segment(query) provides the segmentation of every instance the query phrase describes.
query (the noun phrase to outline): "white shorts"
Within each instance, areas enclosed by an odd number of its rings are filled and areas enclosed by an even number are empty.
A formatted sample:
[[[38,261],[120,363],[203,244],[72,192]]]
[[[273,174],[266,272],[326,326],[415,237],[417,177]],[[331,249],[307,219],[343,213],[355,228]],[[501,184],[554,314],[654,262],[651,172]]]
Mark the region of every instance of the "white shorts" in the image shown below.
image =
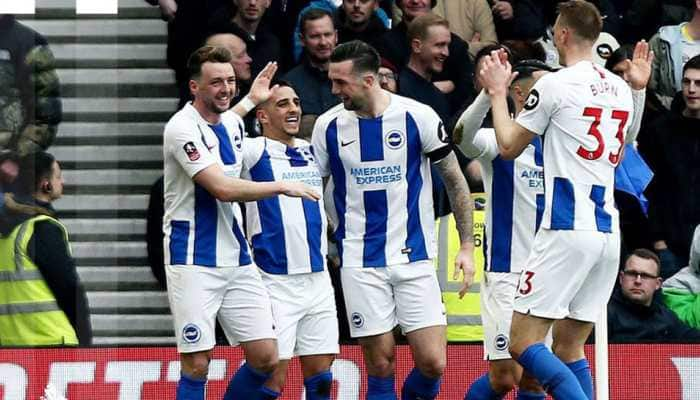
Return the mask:
[[[421,261],[378,268],[341,268],[341,277],[349,322],[351,336],[355,338],[377,335],[389,332],[398,324],[404,333],[427,327],[446,325],[446,311],[443,303],[434,265],[432,260]]]
[[[215,321],[217,317],[231,345],[255,340],[276,338],[270,302],[267,291],[264,286],[257,266],[251,264],[246,266],[216,268],[187,265],[166,265],[166,273],[170,308],[173,315],[178,352],[189,353],[210,350],[215,346]]]
[[[300,356],[339,353],[339,338],[337,314],[333,289],[328,271],[289,275],[269,274],[261,270],[262,279],[268,291],[271,301],[278,339],[279,358],[283,360],[291,359],[295,355]]]
[[[481,314],[484,333],[484,342],[485,360],[497,360],[510,359],[509,346],[509,340],[515,292],[518,284],[520,273],[485,272],[485,276],[481,286]]]
[[[595,322],[603,306],[607,304],[613,289],[619,268],[620,237],[618,233],[605,233],[594,231],[559,231],[540,229],[536,235],[531,253],[521,275],[514,303],[514,310],[523,314],[531,314],[538,317],[553,319],[569,318],[581,321]]]

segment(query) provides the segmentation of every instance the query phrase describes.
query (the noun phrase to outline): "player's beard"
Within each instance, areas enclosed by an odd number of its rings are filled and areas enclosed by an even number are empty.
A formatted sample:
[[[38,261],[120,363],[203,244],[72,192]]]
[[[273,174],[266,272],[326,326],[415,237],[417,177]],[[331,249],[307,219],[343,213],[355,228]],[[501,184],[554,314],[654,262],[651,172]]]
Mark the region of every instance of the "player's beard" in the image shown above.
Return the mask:
[[[210,111],[217,114],[221,114],[228,110],[230,107],[230,102],[232,98],[232,94],[229,94],[228,99],[229,97],[229,101],[228,101],[226,106],[221,106],[216,102],[215,98],[207,98],[203,99],[203,102],[206,108]]]

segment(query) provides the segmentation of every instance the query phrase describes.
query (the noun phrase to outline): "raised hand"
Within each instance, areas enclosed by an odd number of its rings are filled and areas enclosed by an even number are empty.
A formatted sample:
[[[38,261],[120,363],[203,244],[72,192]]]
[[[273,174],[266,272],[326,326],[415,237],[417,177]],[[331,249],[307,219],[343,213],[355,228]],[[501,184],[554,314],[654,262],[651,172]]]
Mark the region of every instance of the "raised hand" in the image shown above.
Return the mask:
[[[507,54],[502,50],[492,51],[490,55],[484,57],[482,68],[478,73],[478,80],[482,87],[487,90],[487,93],[491,95],[499,94],[506,95],[510,83],[515,78],[516,74],[512,73],[512,68],[510,64],[507,60]]]
[[[277,63],[275,62],[269,62],[257,76],[251,86],[248,96],[255,105],[258,105],[268,100],[272,93],[277,87],[277,85],[270,87],[271,82],[278,68]]]
[[[625,60],[624,69],[628,78],[631,87],[636,90],[640,90],[646,88],[648,82],[651,76],[651,72],[654,55],[653,51],[649,51],[649,45],[645,40],[641,40],[635,45],[632,60]]]

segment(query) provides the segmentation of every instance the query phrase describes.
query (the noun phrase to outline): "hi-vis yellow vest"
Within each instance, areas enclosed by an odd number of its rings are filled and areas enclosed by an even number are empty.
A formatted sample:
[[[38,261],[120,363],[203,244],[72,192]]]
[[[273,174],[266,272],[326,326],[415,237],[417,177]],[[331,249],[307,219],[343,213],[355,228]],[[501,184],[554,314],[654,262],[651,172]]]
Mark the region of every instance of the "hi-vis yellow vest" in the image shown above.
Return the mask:
[[[64,313],[60,309],[52,292],[47,285],[36,265],[27,255],[27,246],[34,232],[35,223],[41,221],[50,221],[60,226],[68,243],[67,231],[63,225],[55,219],[45,215],[41,215],[32,218],[19,225],[7,237],[0,237],[0,346],[26,346],[79,345],[75,331]]]
[[[473,229],[475,244],[474,254],[475,268],[476,273],[473,284],[464,298],[460,299],[458,293],[463,283],[461,273],[457,280],[453,279],[455,257],[460,246],[460,242],[453,215],[441,218],[438,222],[438,247],[437,272],[442,292],[442,297],[447,313],[447,340],[452,342],[467,341],[483,341],[483,328],[481,319],[480,300],[480,282],[482,281],[484,268],[483,241],[485,212],[482,207],[474,206],[473,223]],[[483,193],[476,193],[472,195],[473,204],[485,204],[485,198]]]

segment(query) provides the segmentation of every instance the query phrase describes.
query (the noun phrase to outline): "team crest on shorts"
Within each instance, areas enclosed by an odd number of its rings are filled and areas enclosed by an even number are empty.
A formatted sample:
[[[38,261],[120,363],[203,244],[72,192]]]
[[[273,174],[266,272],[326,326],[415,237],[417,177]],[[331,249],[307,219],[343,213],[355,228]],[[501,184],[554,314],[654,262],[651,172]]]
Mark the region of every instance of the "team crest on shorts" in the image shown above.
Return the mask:
[[[361,328],[364,324],[364,318],[361,314],[357,312],[353,312],[351,315],[351,321],[354,327],[357,328]]]
[[[502,351],[507,350],[507,349],[509,345],[509,340],[507,336],[503,334],[499,334],[495,337],[494,342],[495,348],[500,351]]]
[[[183,340],[188,343],[195,343],[199,341],[201,337],[201,332],[198,326],[191,323],[186,325],[183,329],[182,334]]]
[[[188,157],[190,161],[196,161],[200,158],[200,154],[197,149],[193,142],[192,143],[191,141],[184,144],[183,149]]]
[[[402,132],[397,130],[393,130],[388,133],[385,137],[385,142],[387,146],[391,149],[396,150],[402,147],[405,142],[405,136]]]

